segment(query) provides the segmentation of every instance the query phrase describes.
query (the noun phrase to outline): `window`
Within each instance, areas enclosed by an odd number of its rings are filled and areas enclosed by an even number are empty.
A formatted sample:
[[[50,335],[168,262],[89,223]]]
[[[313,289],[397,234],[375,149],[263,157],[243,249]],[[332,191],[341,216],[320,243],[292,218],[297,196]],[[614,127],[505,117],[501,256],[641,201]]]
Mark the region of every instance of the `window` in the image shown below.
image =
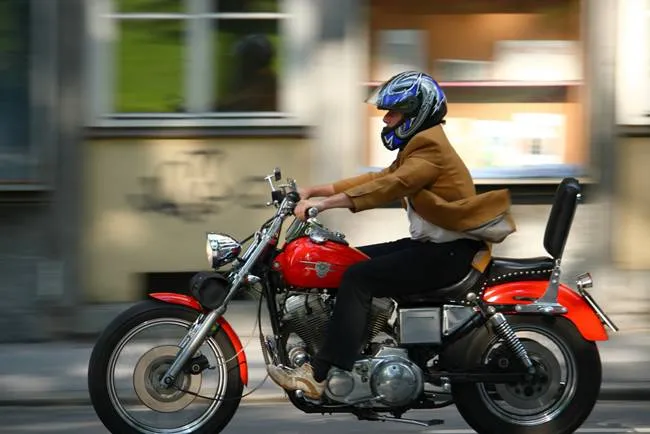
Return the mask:
[[[650,0],[619,0],[618,5],[618,31],[616,73],[617,123],[624,125],[650,125]]]
[[[555,178],[584,175],[587,167],[588,147],[582,114],[583,63],[580,0],[553,0],[542,2],[516,0],[445,2],[441,0],[413,0],[407,10],[388,0],[375,0],[370,7],[371,66],[368,86],[373,87],[399,71],[414,69],[426,71],[440,83],[448,98],[448,110],[445,131],[476,179]],[[379,137],[382,113],[370,108],[368,165],[372,167],[386,166],[392,157],[383,153]]]
[[[291,16],[286,5],[291,0],[92,0],[88,18],[90,37],[88,70],[92,104],[93,123],[97,120],[139,120],[145,123],[157,119],[195,119],[280,117],[287,110],[283,102],[284,78],[287,74],[285,47],[289,38],[286,23]]]
[[[646,33],[646,66],[646,93],[647,97],[646,112],[645,114],[648,119],[650,119],[650,54],[647,53],[650,49],[650,0],[647,0],[646,3],[645,25]]]
[[[26,1],[0,0],[0,182],[18,182],[27,178],[29,150],[29,124],[30,120],[29,111],[29,47],[30,43],[29,24],[30,4]]]
[[[56,135],[56,114],[59,107],[57,100],[58,75],[57,70],[57,3],[53,1],[29,0],[0,0],[0,190],[37,190],[50,187],[54,174],[52,161],[56,140],[51,139]]]

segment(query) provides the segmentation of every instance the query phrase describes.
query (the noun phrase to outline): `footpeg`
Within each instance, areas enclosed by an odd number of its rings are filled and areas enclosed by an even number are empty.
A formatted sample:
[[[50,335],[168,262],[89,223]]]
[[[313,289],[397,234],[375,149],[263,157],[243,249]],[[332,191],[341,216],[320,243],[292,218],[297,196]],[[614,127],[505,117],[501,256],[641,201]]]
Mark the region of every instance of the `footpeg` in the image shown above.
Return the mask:
[[[444,420],[438,419],[433,419],[426,421],[414,419],[406,419],[398,417],[388,416],[383,416],[376,413],[372,411],[356,414],[359,420],[373,421],[390,422],[402,423],[416,425],[424,427],[429,427],[444,424]]]
[[[304,392],[301,390],[296,390],[293,395],[297,398],[313,404],[319,405],[323,402],[321,399],[317,400],[311,399],[304,395]]]

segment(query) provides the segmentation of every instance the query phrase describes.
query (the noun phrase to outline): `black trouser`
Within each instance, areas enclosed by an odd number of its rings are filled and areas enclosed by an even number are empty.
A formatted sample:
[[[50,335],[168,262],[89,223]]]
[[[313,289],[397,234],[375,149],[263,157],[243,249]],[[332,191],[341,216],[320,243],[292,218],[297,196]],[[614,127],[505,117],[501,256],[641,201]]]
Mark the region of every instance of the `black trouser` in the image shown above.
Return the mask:
[[[359,358],[368,325],[368,317],[373,296],[377,298],[428,292],[454,284],[463,278],[469,271],[473,257],[484,244],[480,242],[466,239],[443,243],[423,242],[406,238],[397,241],[366,246],[358,248],[371,258],[355,264],[346,270],[337,293],[333,315],[328,327],[323,347],[314,360],[315,377],[319,381],[324,379],[331,365],[346,370],[351,370],[355,361]]]

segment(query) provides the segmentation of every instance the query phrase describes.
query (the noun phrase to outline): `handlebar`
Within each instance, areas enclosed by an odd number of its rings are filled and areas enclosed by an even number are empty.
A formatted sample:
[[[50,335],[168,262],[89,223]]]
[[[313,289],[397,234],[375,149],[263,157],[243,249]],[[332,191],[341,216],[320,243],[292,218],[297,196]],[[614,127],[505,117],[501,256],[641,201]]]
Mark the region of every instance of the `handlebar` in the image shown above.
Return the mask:
[[[286,197],[293,202],[296,203],[300,201],[300,195],[295,191],[291,191],[287,193]]]
[[[271,189],[272,202],[267,203],[268,206],[275,204],[278,208],[285,198],[290,201],[292,207],[301,200],[300,196],[297,190],[297,185],[294,179],[288,179],[287,185],[280,185],[276,187],[273,181],[279,181],[280,176],[280,172],[279,168],[275,168],[273,175],[269,175],[264,178],[268,182]],[[319,213],[318,208],[312,207],[306,211],[306,217],[311,219],[316,218]]]

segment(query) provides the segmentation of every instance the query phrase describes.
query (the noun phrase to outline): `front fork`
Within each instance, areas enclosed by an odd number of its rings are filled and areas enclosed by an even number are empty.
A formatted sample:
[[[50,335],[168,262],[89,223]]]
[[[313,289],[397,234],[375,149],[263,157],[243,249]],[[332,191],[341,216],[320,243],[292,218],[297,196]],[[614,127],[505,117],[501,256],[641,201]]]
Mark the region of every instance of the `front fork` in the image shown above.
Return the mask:
[[[200,347],[211,331],[218,318],[222,316],[225,311],[223,307],[213,311],[206,315],[202,314],[198,317],[196,322],[192,326],[179,345],[180,348],[174,361],[160,381],[161,387],[168,388],[174,383],[178,375],[183,368]]]
[[[166,388],[171,387],[180,372],[200,347],[203,342],[212,331],[219,318],[226,312],[225,303],[221,307],[207,314],[200,314],[188,332],[183,338],[179,344],[179,350],[174,361],[160,381],[161,387]],[[273,344],[279,342],[280,338],[278,334],[280,328],[278,311],[274,301],[273,292],[264,280],[260,281],[261,280],[255,276],[249,274],[247,282],[262,282],[264,293],[264,297],[267,301],[267,307],[269,310],[272,326],[275,335],[272,343],[268,340],[264,342],[263,349],[269,350]],[[275,351],[270,351],[274,357],[274,363],[278,364],[277,355],[281,359],[285,359],[286,355],[283,348],[280,348],[275,345]],[[266,357],[266,350],[264,354]]]

